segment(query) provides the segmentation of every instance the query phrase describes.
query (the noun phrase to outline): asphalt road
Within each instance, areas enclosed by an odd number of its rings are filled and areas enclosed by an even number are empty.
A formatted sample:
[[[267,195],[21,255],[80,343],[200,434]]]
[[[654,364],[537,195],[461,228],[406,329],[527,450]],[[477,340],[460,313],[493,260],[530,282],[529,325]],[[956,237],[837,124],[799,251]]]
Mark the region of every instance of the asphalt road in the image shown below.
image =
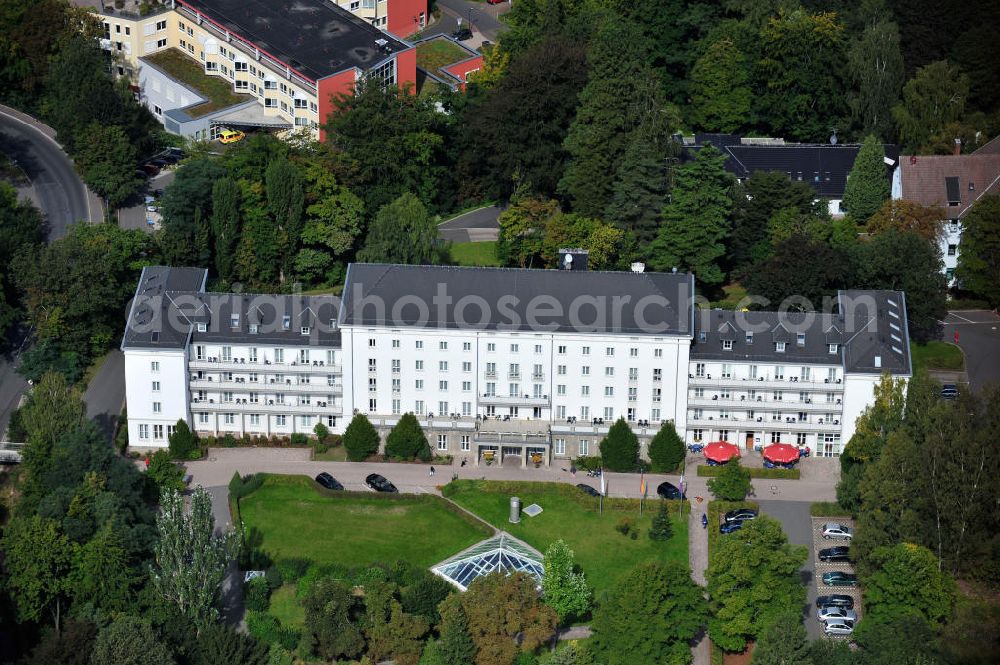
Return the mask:
[[[87,417],[96,421],[109,440],[113,437],[115,425],[123,407],[125,400],[124,358],[120,349],[109,352],[98,371],[87,386],[84,396],[87,408]]]
[[[763,513],[781,522],[784,531],[790,543],[807,546],[809,551],[806,562],[801,570],[801,579],[807,590],[807,605],[802,608],[804,624],[811,639],[818,639],[823,635],[819,623],[815,619],[811,610],[814,606],[817,595],[815,579],[816,574],[813,530],[810,512],[810,502],[800,501],[761,500],[757,502]]]
[[[966,362],[966,370],[973,390],[980,390],[989,382],[1000,383],[1000,316],[989,310],[951,311],[943,322],[943,336],[946,341],[955,341],[954,335],[958,333],[957,343],[965,354]]]
[[[59,145],[44,130],[52,131],[29,118],[5,108],[0,108],[0,150],[20,166],[32,183],[30,195],[44,214],[49,225],[49,241],[63,236],[69,224],[83,220],[99,221],[101,214],[100,210],[93,210],[88,191],[78,176],[71,161]]]
[[[452,35],[459,27],[459,18],[463,27],[469,27],[471,18],[472,31],[478,34],[478,38],[463,43],[473,48],[479,47],[483,40],[496,42],[498,34],[506,29],[506,25],[497,18],[510,9],[510,3],[500,3],[496,5],[492,5],[482,2],[473,2],[466,0],[437,0],[437,4],[441,10],[440,16],[436,22],[420,33],[421,38],[441,34]]]
[[[486,206],[455,217],[443,222],[438,225],[438,234],[442,239],[454,242],[475,242],[493,240],[497,239],[499,228],[498,218],[502,210],[496,206]]]

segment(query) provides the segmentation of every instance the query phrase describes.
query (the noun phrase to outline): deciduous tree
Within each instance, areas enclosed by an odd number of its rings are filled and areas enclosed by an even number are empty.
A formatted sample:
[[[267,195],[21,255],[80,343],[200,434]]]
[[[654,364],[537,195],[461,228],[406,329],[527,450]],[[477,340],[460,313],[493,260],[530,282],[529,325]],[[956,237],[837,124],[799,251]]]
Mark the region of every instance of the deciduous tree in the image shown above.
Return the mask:
[[[356,623],[361,611],[358,600],[344,583],[330,578],[321,578],[310,587],[302,603],[305,610],[305,628],[309,642],[313,650],[325,659],[353,658],[359,655],[364,647],[364,638]]]
[[[969,78],[952,64],[942,60],[921,67],[913,78],[905,84],[901,103],[893,107],[892,114],[897,124],[899,135],[907,151],[920,151],[925,148],[932,136],[941,131],[944,126],[961,118],[964,112],[970,86]]]
[[[713,642],[728,651],[741,651],[749,640],[755,639],[783,613],[789,608],[798,607],[804,602],[805,592],[799,580],[799,570],[807,555],[806,547],[790,545],[778,522],[765,516],[744,524],[737,537],[722,537],[717,540],[709,556],[709,566],[706,573],[711,604],[715,615],[709,622],[709,633]]]
[[[876,623],[904,616],[918,616],[933,625],[941,622],[950,616],[955,599],[954,583],[948,574],[940,570],[939,560],[927,549],[919,545],[907,543],[900,543],[895,545],[876,549],[871,558],[872,572],[862,578],[866,616],[866,620]]]
[[[573,551],[560,539],[551,544],[546,551],[543,562],[545,572],[542,582],[542,593],[544,602],[555,610],[562,622],[566,623],[577,617],[584,617],[590,609],[592,593],[585,576],[575,564]]]
[[[233,277],[236,250],[240,235],[240,187],[231,177],[224,177],[215,182],[212,189],[212,202],[211,225],[216,272],[222,280],[229,280]]]
[[[699,129],[712,132],[733,132],[749,124],[753,95],[750,88],[748,66],[744,55],[730,37],[725,37],[710,44],[692,68],[690,76],[691,121]]]
[[[184,498],[177,492],[167,491],[162,494],[156,523],[159,539],[154,549],[155,562],[152,567],[151,575],[154,586],[162,597],[177,607],[182,614],[200,626],[210,625],[218,615],[216,605],[228,564],[236,556],[239,546],[239,537],[233,531],[215,536],[210,497],[204,489],[198,487],[191,496],[190,514],[185,511]]]
[[[738,457],[733,457],[723,466],[718,476],[709,479],[707,484],[709,490],[716,499],[727,501],[742,501],[752,489],[750,471],[741,466]]]
[[[0,544],[3,548],[7,582],[12,592],[19,621],[39,621],[51,619],[57,633],[60,629],[62,615],[65,610],[68,590],[68,578],[74,554],[74,546],[60,530],[57,521],[38,515],[15,519],[6,527],[3,539]]]
[[[898,26],[884,17],[874,17],[865,24],[864,30],[851,46],[848,52],[848,68],[853,85],[849,101],[853,117],[860,126],[863,133],[883,137],[891,137],[893,124],[892,109],[898,101],[904,80],[904,70]]]
[[[126,200],[137,192],[142,182],[135,174],[137,156],[135,148],[121,127],[93,124],[82,131],[77,139],[75,164],[82,178],[93,191],[105,198],[111,211],[121,206]]]
[[[955,273],[963,288],[985,299],[994,307],[1000,306],[1000,196],[987,196],[978,201],[963,219],[963,229],[961,247],[958,258],[958,266]]]
[[[804,235],[796,234],[775,244],[771,256],[749,268],[745,284],[750,293],[768,299],[768,308],[774,309],[787,298],[794,296],[807,299],[816,311],[821,309],[824,297],[833,295],[850,280],[851,272],[850,258],[846,253],[822,241],[815,240]],[[790,307],[796,309],[808,307],[795,304]]]
[[[789,611],[780,615],[762,632],[753,652],[752,665],[812,665],[813,661],[809,656],[807,635],[800,612]]]
[[[365,261],[410,264],[437,264],[442,262],[446,255],[446,249],[438,238],[435,218],[430,215],[422,202],[413,194],[405,193],[391,203],[381,208],[369,228],[364,247],[358,254],[358,260]]]
[[[97,637],[91,659],[93,665],[111,664],[120,665],[173,665],[175,661],[166,645],[159,640],[148,621],[129,615],[122,615],[101,630]]]
[[[946,216],[945,210],[937,206],[923,206],[917,203],[901,199],[889,199],[869,218],[867,225],[868,234],[875,235],[889,231],[904,232],[914,232],[935,246],[941,234],[941,226]],[[963,243],[963,253],[965,248]]]
[[[708,613],[702,589],[693,582],[686,567],[672,561],[667,563],[652,562],[640,564],[631,570],[616,583],[594,613],[592,649],[596,661],[610,665],[622,665],[638,663],[689,663],[690,649],[688,643],[705,624]]]

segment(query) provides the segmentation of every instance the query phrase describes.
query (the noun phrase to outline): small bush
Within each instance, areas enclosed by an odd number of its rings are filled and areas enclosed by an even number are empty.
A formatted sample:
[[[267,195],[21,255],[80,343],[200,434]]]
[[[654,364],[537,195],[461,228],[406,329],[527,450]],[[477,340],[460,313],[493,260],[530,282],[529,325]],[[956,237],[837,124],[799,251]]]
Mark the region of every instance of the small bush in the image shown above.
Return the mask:
[[[230,433],[226,433],[218,442],[221,447],[232,448],[237,447],[237,440],[235,436]]]
[[[587,471],[592,471],[601,468],[602,464],[602,459],[598,456],[583,456],[575,459],[574,464],[578,470]]]
[[[263,484],[264,478],[264,474],[249,474],[241,477],[237,471],[231,479],[229,485],[229,491],[231,496],[235,499],[239,500],[249,495],[255,491]]]
[[[453,483],[449,483],[441,488],[441,495],[446,498],[449,498],[455,495],[459,490],[458,484]]]
[[[291,435],[290,440],[290,444],[293,446],[305,446],[309,445],[309,439],[304,433],[296,432]]]
[[[774,479],[799,479],[801,476],[801,471],[797,468],[790,469],[780,468],[774,468],[742,467],[749,472],[751,478]],[[722,465],[717,466],[699,465],[697,471],[698,477],[718,477],[725,467]]]
[[[306,573],[311,565],[310,560],[299,558],[285,558],[276,562],[275,567],[281,576],[284,582],[290,583],[294,583],[301,579]]]
[[[293,650],[298,644],[300,636],[297,631],[281,625],[277,618],[269,614],[258,611],[247,611],[246,616],[247,631],[251,635],[265,642],[278,645],[287,650]]]
[[[284,579],[280,569],[277,565],[272,564],[267,570],[265,576],[270,591],[272,592],[281,587],[284,583]]]
[[[259,577],[251,580],[245,584],[244,595],[247,610],[265,612],[269,607],[271,589],[265,577]]]
[[[628,517],[624,517],[618,521],[614,528],[617,531],[624,536],[627,536],[634,528],[634,521]]]
[[[313,429],[313,431],[316,436],[317,441],[321,443],[325,443],[330,434],[330,430],[326,425],[321,422],[318,422]]]

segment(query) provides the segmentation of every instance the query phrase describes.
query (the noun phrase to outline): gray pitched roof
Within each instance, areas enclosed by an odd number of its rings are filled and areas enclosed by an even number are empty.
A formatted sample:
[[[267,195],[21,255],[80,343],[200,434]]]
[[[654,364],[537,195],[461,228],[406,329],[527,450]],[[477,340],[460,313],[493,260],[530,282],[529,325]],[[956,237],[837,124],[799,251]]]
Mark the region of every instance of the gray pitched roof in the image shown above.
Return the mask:
[[[213,293],[204,292],[207,271],[199,268],[173,268],[154,266],[143,269],[129,313],[121,348],[168,349],[183,349],[190,342],[279,344],[295,346],[312,344],[340,347],[340,334],[335,324],[340,300],[333,296]],[[304,327],[309,329],[308,334],[301,334]]]
[[[380,264],[353,264],[349,267],[340,319],[343,325],[530,331],[598,333],[640,335],[645,334],[690,336],[692,332],[693,276],[688,274],[516,269]]]
[[[786,313],[757,311],[701,310],[695,315],[696,332],[691,352],[691,360],[700,360],[828,364],[842,365],[847,373],[884,373],[911,375],[911,369],[904,294],[900,292],[851,290],[839,292],[837,313]],[[777,342],[784,342],[784,351],[778,351]],[[834,353],[829,352],[831,343],[837,345]],[[725,340],[732,345],[730,349],[723,348]]]

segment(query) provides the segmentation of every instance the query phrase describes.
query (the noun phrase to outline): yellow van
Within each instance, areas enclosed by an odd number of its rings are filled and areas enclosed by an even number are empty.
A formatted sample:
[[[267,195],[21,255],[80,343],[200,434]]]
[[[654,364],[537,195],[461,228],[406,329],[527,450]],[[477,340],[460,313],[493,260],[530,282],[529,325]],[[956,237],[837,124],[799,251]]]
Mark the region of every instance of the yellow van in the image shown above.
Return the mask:
[[[219,132],[218,137],[219,142],[223,144],[235,143],[243,139],[246,136],[243,132],[236,130],[225,129]]]

